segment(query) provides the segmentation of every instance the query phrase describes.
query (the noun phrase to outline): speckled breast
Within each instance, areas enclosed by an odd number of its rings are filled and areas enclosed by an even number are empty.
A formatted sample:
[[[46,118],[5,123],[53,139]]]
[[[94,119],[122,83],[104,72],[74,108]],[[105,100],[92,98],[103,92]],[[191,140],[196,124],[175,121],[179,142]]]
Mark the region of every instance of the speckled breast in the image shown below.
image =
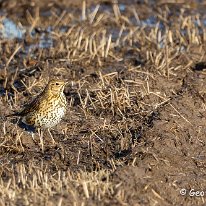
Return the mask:
[[[53,105],[53,107],[52,107],[47,111],[45,115],[43,115],[37,114],[36,120],[35,121],[35,125],[39,127],[48,128],[52,127],[58,124],[61,120],[64,115],[65,115],[66,111],[66,99],[65,97],[64,102],[60,101],[57,105]]]

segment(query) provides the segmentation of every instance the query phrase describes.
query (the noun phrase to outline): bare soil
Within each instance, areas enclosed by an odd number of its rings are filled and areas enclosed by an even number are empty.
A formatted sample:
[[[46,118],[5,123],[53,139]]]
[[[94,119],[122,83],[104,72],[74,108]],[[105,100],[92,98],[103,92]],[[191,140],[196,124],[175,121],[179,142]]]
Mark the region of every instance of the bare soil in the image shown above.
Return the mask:
[[[205,13],[206,5],[204,1],[131,1],[65,1],[17,1],[9,0],[0,2],[1,19],[0,32],[0,172],[0,205],[168,205],[205,205],[206,197],[206,88],[206,46],[206,18]],[[50,77],[70,80],[64,91],[68,101],[68,111],[62,122],[50,131],[56,143],[52,143],[48,130],[43,130],[43,143],[38,133],[33,136],[18,124],[18,118],[4,118],[4,116],[20,109],[24,104],[32,99],[44,88]]]

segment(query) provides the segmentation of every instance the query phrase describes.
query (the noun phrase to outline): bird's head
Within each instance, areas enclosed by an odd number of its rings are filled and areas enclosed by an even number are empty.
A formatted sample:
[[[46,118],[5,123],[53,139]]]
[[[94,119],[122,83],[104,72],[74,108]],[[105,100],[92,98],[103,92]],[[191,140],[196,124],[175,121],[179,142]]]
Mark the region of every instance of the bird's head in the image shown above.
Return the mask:
[[[55,79],[53,79],[49,81],[46,87],[46,90],[53,94],[59,94],[63,92],[64,88],[67,83],[66,81]]]

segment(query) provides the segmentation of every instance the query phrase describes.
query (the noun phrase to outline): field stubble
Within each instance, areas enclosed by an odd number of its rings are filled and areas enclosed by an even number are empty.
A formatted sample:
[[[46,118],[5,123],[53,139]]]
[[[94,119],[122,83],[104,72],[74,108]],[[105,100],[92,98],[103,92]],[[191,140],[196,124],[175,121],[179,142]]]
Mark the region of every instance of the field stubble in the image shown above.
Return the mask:
[[[28,3],[27,1],[9,1],[0,3],[5,15],[1,19],[1,32],[0,62],[0,116],[11,113],[37,94],[45,85],[49,78],[55,77],[71,81],[64,91],[69,104],[67,114],[61,123],[51,131],[57,145],[51,144],[51,138],[45,131],[43,142],[39,140],[39,135],[35,134],[37,145],[33,142],[30,134],[18,126],[17,119],[0,121],[0,205],[148,205],[196,205],[205,203],[205,197],[180,196],[180,189],[200,191],[206,189],[205,176],[205,123],[205,49],[205,20],[202,14],[205,3],[192,3],[184,2],[178,4],[148,1],[131,2],[123,1],[116,2],[104,1],[86,2],[76,1],[72,3],[68,1],[45,3],[46,1]],[[17,24],[14,28],[20,36],[11,37],[6,26],[8,22]]]

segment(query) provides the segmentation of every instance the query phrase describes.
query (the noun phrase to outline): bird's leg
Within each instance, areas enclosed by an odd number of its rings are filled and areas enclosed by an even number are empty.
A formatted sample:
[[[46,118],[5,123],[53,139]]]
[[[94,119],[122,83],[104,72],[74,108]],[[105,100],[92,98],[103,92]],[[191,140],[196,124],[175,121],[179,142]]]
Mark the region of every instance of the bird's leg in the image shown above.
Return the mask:
[[[56,143],[54,139],[52,134],[51,133],[50,129],[48,127],[48,132],[52,140],[52,143],[55,144]]]
[[[35,144],[36,144],[35,138],[33,137],[35,136],[34,132],[31,132],[32,139]]]
[[[43,152],[44,152],[44,148],[43,137],[43,133],[40,129],[39,127],[38,129],[38,134],[40,139],[40,143],[42,151]]]

